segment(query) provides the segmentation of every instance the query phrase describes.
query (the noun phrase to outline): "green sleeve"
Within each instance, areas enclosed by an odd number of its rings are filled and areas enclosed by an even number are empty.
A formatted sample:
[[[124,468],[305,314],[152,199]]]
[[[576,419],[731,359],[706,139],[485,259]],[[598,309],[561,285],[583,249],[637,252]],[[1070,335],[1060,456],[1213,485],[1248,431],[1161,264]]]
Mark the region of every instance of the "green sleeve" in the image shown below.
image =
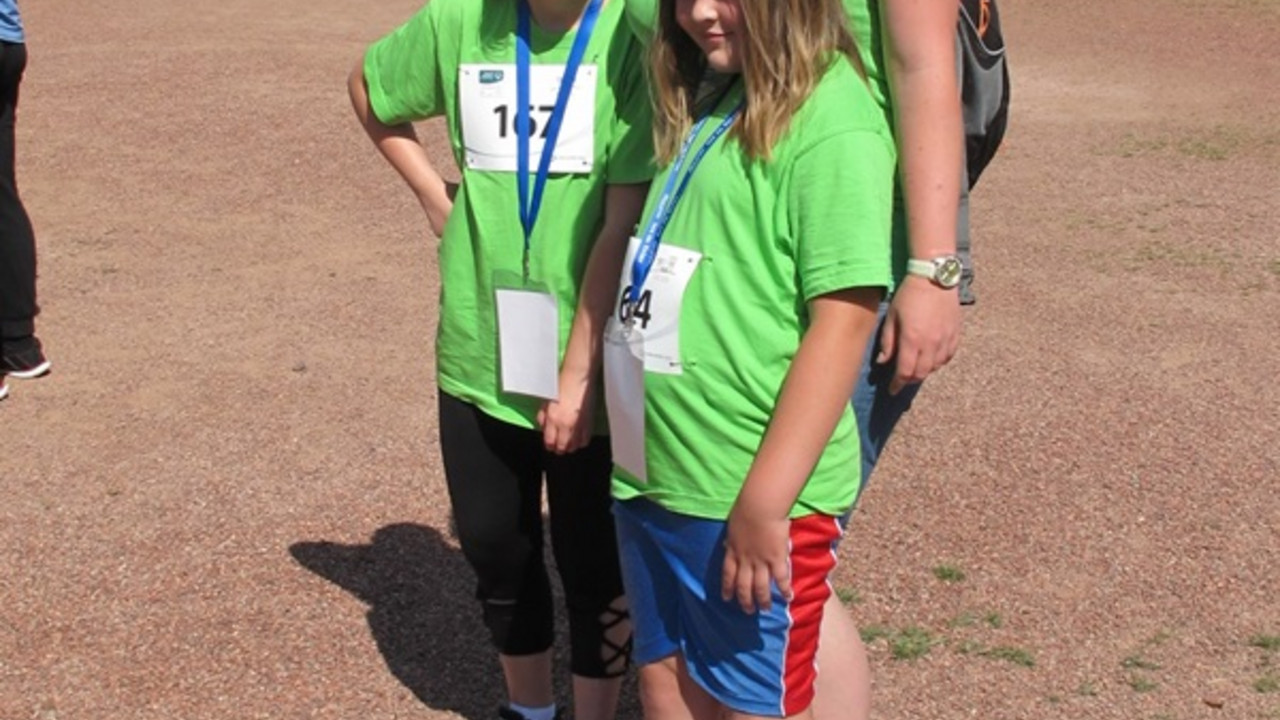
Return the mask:
[[[394,125],[440,115],[445,112],[445,90],[442,46],[450,43],[445,34],[451,30],[442,27],[441,19],[450,3],[446,0],[435,0],[424,7],[403,25],[369,47],[364,60],[364,73],[373,114],[385,124]],[[462,29],[453,27],[452,31],[456,36]]]
[[[658,0],[624,0],[624,12],[629,25],[632,31],[645,47],[650,43],[656,31],[658,7]]]
[[[794,161],[790,171],[788,196],[790,235],[793,240],[801,295],[806,302],[820,295],[852,287],[891,287],[891,222],[895,160],[891,141],[885,134],[869,131],[846,131],[826,138],[805,149]]]
[[[638,40],[627,38],[628,47],[614,88],[616,113],[611,131],[610,149],[604,178],[608,184],[630,184],[650,181],[655,174],[652,129],[652,106],[644,73],[643,52]]]

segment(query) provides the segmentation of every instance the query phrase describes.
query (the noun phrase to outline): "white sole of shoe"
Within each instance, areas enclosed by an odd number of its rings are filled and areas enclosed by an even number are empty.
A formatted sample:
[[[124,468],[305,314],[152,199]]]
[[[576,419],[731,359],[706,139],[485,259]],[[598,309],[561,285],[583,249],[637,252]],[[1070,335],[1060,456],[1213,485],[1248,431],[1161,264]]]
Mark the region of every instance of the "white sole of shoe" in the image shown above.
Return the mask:
[[[34,379],[46,374],[51,370],[51,361],[47,360],[30,369],[22,371],[17,371],[11,370],[7,372],[7,376],[19,379]]]
[[[0,383],[0,401],[8,397],[10,391],[9,386],[5,383]]]

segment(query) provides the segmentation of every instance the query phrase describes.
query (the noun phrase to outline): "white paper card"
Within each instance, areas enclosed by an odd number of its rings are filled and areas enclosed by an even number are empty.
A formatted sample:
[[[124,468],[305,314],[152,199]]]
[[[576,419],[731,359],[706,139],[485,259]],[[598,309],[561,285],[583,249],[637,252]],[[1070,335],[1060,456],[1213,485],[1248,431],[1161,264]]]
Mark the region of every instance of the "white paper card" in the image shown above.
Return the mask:
[[[615,303],[615,318],[621,322],[628,323],[643,336],[644,362],[646,371],[667,374],[681,374],[683,370],[680,354],[679,337],[679,322],[684,293],[702,257],[701,253],[664,242],[659,247],[655,261],[634,307],[625,306],[624,301],[630,291],[631,268],[640,241],[633,237],[630,242],[623,268],[622,287]]]
[[[459,68],[459,90],[462,138],[466,167],[475,170],[517,172],[517,143],[516,122],[517,90],[515,65],[487,65],[465,64]],[[584,64],[579,67],[564,115],[550,166],[550,173],[591,173],[595,154],[594,129],[597,70],[595,65]],[[558,65],[535,65],[530,66],[530,173],[536,172],[542,154],[548,121],[557,101],[564,68]]]
[[[604,340],[605,397],[609,424],[613,462],[643,482],[647,482],[647,468],[645,450],[644,342],[637,332],[628,332],[614,321]]]
[[[548,293],[522,289],[501,289],[496,289],[502,386],[504,391],[554,400],[558,398],[558,309],[555,297]]]

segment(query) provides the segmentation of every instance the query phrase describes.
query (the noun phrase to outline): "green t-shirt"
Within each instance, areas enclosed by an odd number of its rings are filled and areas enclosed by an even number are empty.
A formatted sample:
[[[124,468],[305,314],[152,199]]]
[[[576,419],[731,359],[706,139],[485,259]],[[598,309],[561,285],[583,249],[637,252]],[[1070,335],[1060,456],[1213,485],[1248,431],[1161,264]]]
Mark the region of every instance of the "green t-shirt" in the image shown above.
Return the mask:
[[[466,162],[460,92],[462,64],[511,65],[515,63],[517,3],[512,0],[433,0],[405,24],[369,47],[363,69],[373,112],[383,123],[394,124],[444,115],[462,182],[439,248],[441,282],[440,313],[436,344],[439,389],[478,406],[484,412],[507,423],[533,428],[541,400],[501,391],[494,279],[497,272],[519,278],[522,264],[523,237],[515,172],[471,169]],[[567,341],[586,261],[603,221],[606,185],[646,182],[652,177],[651,108],[643,74],[642,49],[622,20],[622,0],[610,0],[603,7],[582,64],[597,67],[594,116],[594,161],[589,174],[552,174],[546,183],[541,211],[531,238],[530,277],[557,297],[561,354]],[[531,32],[531,63],[564,66],[577,33],[552,34],[534,25]],[[536,172],[538,157],[530,158],[530,175]]]
[[[881,21],[878,8],[880,0],[841,0],[849,17],[850,30],[854,37],[873,97],[883,112],[891,131],[893,126],[891,97],[888,79],[884,66],[883,39],[880,29]],[[905,274],[906,264],[910,254],[907,241],[905,207],[902,200],[900,187],[895,187],[893,246],[893,261],[895,285]],[[628,22],[634,33],[646,44],[650,41],[656,28],[658,0],[626,0],[626,14]]]
[[[884,67],[882,36],[880,32],[880,20],[878,8],[879,0],[842,0],[850,20],[850,27],[859,51],[875,101],[888,113],[891,113],[890,91]]]
[[[620,500],[643,495],[677,513],[724,520],[738,494],[772,416],[784,380],[808,324],[807,302],[816,296],[851,287],[888,287],[891,283],[890,236],[895,150],[884,116],[851,65],[842,58],[835,61],[793,119],[770,161],[750,161],[730,133],[712,146],[696,170],[663,235],[662,243],[703,254],[684,291],[677,316],[680,374],[644,373],[646,483],[615,467],[613,491]],[[847,407],[791,514],[842,514],[852,505],[860,482],[859,444],[852,410]],[[711,115],[692,147],[696,149],[742,97],[739,82]],[[670,168],[655,177],[640,228],[645,228]],[[623,268],[623,285],[630,283],[630,266]]]

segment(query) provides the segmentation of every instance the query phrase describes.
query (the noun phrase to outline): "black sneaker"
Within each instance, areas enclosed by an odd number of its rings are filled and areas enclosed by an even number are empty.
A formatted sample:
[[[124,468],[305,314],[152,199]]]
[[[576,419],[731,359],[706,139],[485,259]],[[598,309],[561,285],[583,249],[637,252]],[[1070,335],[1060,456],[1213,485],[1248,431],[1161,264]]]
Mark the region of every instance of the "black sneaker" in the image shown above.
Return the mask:
[[[19,379],[30,379],[39,377],[48,373],[51,368],[51,362],[43,355],[41,343],[35,336],[29,336],[25,338],[0,341],[0,372]]]

